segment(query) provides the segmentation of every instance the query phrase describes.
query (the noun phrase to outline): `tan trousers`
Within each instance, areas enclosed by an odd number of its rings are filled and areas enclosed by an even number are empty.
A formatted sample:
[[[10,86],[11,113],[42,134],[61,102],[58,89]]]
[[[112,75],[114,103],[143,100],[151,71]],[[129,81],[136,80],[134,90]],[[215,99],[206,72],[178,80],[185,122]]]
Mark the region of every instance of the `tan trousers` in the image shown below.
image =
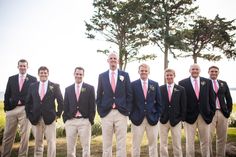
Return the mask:
[[[176,126],[172,127],[169,122],[169,121],[165,124],[159,123],[159,127],[160,145],[160,156],[163,157],[169,157],[168,150],[168,135],[169,129],[171,132],[172,141],[173,153],[174,157],[183,157],[182,151],[181,140],[181,130],[182,124],[180,121]]]
[[[143,122],[138,126],[137,126],[133,124],[131,125],[132,139],[132,157],[140,157],[140,148],[142,140],[144,133],[144,131],[146,131],[147,139],[148,139],[149,151],[149,157],[158,157],[158,149],[157,145],[158,131],[158,124],[153,126],[151,126],[148,122],[146,118],[144,118]]]
[[[85,118],[78,119],[74,118],[70,120],[68,120],[66,121],[65,126],[66,133],[67,147],[67,157],[76,157],[76,143],[78,135],[80,136],[80,142],[82,146],[82,157],[90,157],[90,151],[91,133],[91,124],[88,119],[83,119]]]
[[[106,117],[102,118],[101,117],[102,129],[103,147],[103,157],[112,157],[112,145],[113,133],[115,133],[116,139],[116,156],[119,157],[125,157],[127,156],[126,151],[126,143],[127,125],[127,116],[122,115],[118,110],[114,109],[112,109],[108,115]]]
[[[228,119],[224,117],[224,116],[220,110],[216,110],[213,120],[211,124],[211,130],[210,147],[211,157],[221,157],[225,157],[226,155],[226,151],[227,133],[228,123]],[[216,155],[214,156],[213,153],[212,141],[215,133],[216,133]]]
[[[209,143],[210,133],[210,125],[206,124],[201,115],[199,114],[198,118],[197,119],[194,124],[190,124],[186,122],[184,124],[185,131],[186,137],[186,157],[195,157],[195,148],[194,144],[196,131],[197,127],[198,129],[198,130],[200,142],[201,153],[202,157],[210,157]]]
[[[28,147],[30,131],[30,123],[28,119],[26,118],[25,107],[23,106],[18,106],[14,109],[6,112],[6,122],[3,137],[2,144],[1,157],[10,157],[12,148],[14,142],[17,129],[18,124],[19,125],[19,129],[20,137],[21,137],[19,150],[18,155],[18,157],[27,157],[28,155]]]
[[[45,124],[42,118],[41,118],[38,124],[32,127],[35,127],[35,142],[34,157],[43,157],[43,152],[44,150],[42,146],[44,145],[42,145],[44,138],[44,133],[46,138],[47,144],[47,157],[56,157],[56,124],[55,120],[52,124],[48,125],[45,125]]]

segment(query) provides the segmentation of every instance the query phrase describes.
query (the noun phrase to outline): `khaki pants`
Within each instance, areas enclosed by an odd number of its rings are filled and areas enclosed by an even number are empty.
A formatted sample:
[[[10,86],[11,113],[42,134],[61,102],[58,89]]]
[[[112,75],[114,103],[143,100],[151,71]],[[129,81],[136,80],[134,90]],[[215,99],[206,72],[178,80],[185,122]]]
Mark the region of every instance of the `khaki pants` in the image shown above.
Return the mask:
[[[44,133],[46,138],[47,144],[47,157],[56,157],[56,124],[55,120],[52,124],[48,125],[45,125],[45,124],[42,118],[41,118],[38,124],[32,127],[35,127],[35,142],[34,157],[43,157],[43,150],[44,152],[42,145],[44,138]]]
[[[137,126],[133,124],[131,126],[132,136],[133,134],[132,141],[132,157],[140,157],[140,148],[142,140],[144,133],[144,131],[146,131],[147,139],[148,137],[149,153],[149,157],[158,157],[158,149],[157,145],[158,131],[158,125],[151,126],[148,122],[146,118],[144,118],[143,122],[138,126]]]
[[[28,147],[30,131],[30,123],[28,119],[26,118],[25,107],[23,106],[18,106],[14,109],[6,112],[6,123],[4,131],[2,144],[1,157],[10,157],[12,148],[14,142],[18,124],[19,126],[19,132],[21,137],[19,150],[18,155],[18,157],[27,157],[28,155]]]
[[[102,118],[101,117],[102,129],[103,147],[103,157],[112,157],[112,145],[113,133],[115,133],[116,139],[116,156],[119,157],[125,157],[127,156],[126,151],[126,143],[127,125],[127,116],[122,115],[118,110],[114,109],[112,109],[108,115],[106,117]]]
[[[213,120],[211,124],[211,130],[210,147],[211,157],[224,157],[226,156],[226,151],[225,153],[226,147],[227,137],[228,119],[224,117],[224,116],[220,110],[216,110]],[[216,134],[216,155],[214,156],[213,153],[212,142],[215,132]]]
[[[194,145],[196,130],[198,128],[199,137],[200,143],[201,153],[202,157],[210,157],[209,143],[210,133],[210,124],[205,123],[205,122],[200,114],[199,115],[197,119],[194,124],[190,124],[186,122],[184,124],[185,131],[186,137],[186,157],[195,157],[195,149]]]
[[[160,156],[163,157],[169,157],[168,150],[168,135],[169,129],[171,132],[172,141],[173,153],[174,157],[183,157],[182,151],[181,140],[181,130],[182,124],[180,121],[176,126],[172,127],[169,122],[169,121],[165,124],[159,123],[159,127],[160,145]]]
[[[85,118],[78,119],[74,118],[70,120],[68,120],[66,121],[65,126],[66,133],[67,147],[67,157],[76,157],[76,143],[78,135],[80,136],[80,142],[82,146],[82,157],[90,157],[90,151],[91,133],[91,124],[88,119],[83,119]]]

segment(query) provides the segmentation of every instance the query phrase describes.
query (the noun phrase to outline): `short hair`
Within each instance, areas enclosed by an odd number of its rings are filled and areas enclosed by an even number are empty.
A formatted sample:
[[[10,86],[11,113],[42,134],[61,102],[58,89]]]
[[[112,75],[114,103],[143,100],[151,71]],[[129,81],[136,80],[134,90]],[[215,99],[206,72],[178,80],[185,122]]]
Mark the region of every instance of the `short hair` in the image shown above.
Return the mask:
[[[200,71],[201,71],[201,70],[200,66],[196,63],[195,63],[191,65],[189,70],[192,70],[193,67],[198,67]]]
[[[49,70],[46,66],[42,66],[40,67],[39,67],[38,71],[38,75],[40,71],[48,71],[49,74]]]
[[[175,77],[175,70],[174,69],[166,68],[164,73],[171,72],[174,74]]]
[[[214,66],[210,66],[208,70],[209,71],[213,68],[217,69],[218,71],[219,69],[219,67],[212,65]]]
[[[150,69],[149,65],[148,65],[144,63],[143,62],[140,66],[139,64],[139,70],[141,67],[148,68],[149,72],[150,70]]]
[[[76,67],[74,71],[75,74],[76,70],[82,70],[84,74],[84,68],[80,67]]]
[[[18,62],[18,66],[20,62],[21,63],[27,63],[28,66],[28,61],[25,59],[20,59]]]

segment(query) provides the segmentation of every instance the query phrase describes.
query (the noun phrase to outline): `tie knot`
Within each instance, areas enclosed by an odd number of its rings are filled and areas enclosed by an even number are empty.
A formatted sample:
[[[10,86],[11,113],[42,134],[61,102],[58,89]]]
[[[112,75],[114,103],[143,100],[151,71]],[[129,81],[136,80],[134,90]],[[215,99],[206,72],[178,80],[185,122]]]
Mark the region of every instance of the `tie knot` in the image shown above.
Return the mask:
[[[22,75],[19,76],[21,77],[19,78],[24,79],[24,76]]]
[[[168,88],[171,88],[171,85],[168,85]]]
[[[146,84],[146,81],[143,81],[143,84]]]
[[[110,73],[113,75],[115,75],[115,72],[113,71]]]

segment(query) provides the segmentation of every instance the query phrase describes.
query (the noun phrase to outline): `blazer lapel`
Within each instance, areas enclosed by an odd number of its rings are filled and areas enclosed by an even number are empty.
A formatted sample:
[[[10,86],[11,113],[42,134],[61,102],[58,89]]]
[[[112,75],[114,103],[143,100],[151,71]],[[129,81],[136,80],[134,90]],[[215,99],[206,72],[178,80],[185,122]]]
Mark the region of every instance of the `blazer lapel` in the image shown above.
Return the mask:
[[[109,74],[109,69],[105,74],[105,81],[108,85],[106,86],[110,88],[111,92],[113,92],[110,81]],[[116,84],[116,86],[117,86],[117,85]]]

